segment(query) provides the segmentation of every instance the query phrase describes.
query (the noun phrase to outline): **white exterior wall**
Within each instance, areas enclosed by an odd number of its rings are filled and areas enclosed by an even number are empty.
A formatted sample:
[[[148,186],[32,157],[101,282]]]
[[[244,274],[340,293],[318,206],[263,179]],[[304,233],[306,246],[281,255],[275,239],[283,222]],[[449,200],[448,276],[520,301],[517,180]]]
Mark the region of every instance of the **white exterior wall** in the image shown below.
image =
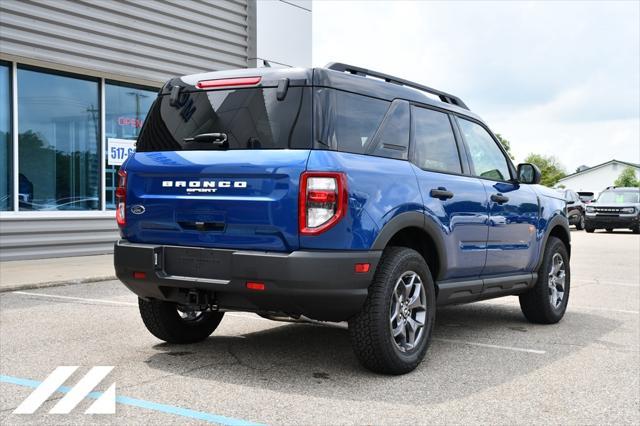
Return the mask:
[[[612,186],[624,169],[629,166],[621,163],[611,163],[601,167],[595,168],[560,180],[556,185],[564,185],[567,189],[571,189],[575,191],[584,191],[593,192],[597,195],[608,186]],[[636,176],[640,178],[640,168],[636,168]]]
[[[277,0],[257,0],[256,5],[256,58],[270,61],[272,67],[284,66],[301,67],[311,67],[312,53],[312,11],[311,0],[289,0],[285,1]],[[257,60],[257,66],[262,66],[262,60]]]

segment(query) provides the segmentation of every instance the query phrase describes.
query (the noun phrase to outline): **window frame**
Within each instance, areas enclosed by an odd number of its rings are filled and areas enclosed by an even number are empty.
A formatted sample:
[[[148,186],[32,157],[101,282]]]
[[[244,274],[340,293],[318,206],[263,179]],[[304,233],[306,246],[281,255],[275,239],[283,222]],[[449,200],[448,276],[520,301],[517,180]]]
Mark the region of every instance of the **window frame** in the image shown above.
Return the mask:
[[[506,151],[490,129],[483,123],[475,118],[457,113],[452,114],[462,142],[465,148],[466,157],[469,164],[469,175],[481,179],[493,182],[513,183],[517,182],[516,177],[516,169]],[[485,176],[481,176],[475,171],[468,143],[465,138],[462,131],[459,120],[463,119],[469,121],[482,127],[490,136],[502,154],[506,162],[510,175],[510,179],[506,180],[493,179]]]
[[[459,176],[470,176],[470,171],[467,156],[467,152],[461,141],[461,135],[452,115],[451,111],[429,105],[413,102],[409,102],[410,106],[410,126],[409,149],[409,161],[417,168],[424,171]],[[415,130],[414,107],[430,110],[444,114],[448,118],[454,138],[454,140],[461,168],[461,172],[457,172],[433,169],[425,168],[420,167],[416,156]]]

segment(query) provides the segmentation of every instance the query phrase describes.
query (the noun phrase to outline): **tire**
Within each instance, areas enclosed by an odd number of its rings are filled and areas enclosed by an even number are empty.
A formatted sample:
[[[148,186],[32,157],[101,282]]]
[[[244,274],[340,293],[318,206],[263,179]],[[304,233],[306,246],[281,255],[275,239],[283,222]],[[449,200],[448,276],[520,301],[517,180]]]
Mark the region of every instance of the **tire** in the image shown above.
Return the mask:
[[[586,232],[589,233],[593,233],[595,230],[595,228],[593,228],[586,226],[585,229]]]
[[[561,320],[566,310],[570,292],[570,268],[568,252],[563,242],[558,238],[550,236],[547,243],[542,264],[538,272],[538,279],[534,287],[526,293],[519,296],[520,306],[524,315],[530,322],[544,324],[553,324]],[[558,258],[562,261],[564,279],[560,281],[560,273],[554,273],[556,286],[550,283],[551,276],[559,265]],[[558,290],[563,289],[562,295]],[[556,291],[552,292],[553,287]]]
[[[609,233],[613,232],[613,228],[606,228],[606,232]]]
[[[577,230],[581,230],[585,229],[585,220],[584,215],[581,215],[579,221],[575,224]]]
[[[640,226],[635,226],[637,227],[632,228],[632,232],[635,234],[640,234]]]
[[[414,250],[402,247],[390,247],[385,250],[377,269],[361,312],[349,321],[349,332],[354,351],[360,363],[370,370],[378,373],[396,375],[407,373],[415,369],[423,359],[428,348],[435,320],[435,312],[436,300],[433,279],[424,258]],[[392,326],[400,332],[394,337]],[[414,309],[411,309],[411,300],[415,301]],[[410,344],[412,334],[415,339],[413,345]],[[420,321],[423,325],[417,326]]]
[[[179,344],[200,342],[210,336],[222,320],[224,313],[218,312],[201,312],[193,314],[183,313],[184,317],[180,314],[177,304],[153,299],[147,300],[139,298],[139,311],[146,328],[157,338],[166,342]]]

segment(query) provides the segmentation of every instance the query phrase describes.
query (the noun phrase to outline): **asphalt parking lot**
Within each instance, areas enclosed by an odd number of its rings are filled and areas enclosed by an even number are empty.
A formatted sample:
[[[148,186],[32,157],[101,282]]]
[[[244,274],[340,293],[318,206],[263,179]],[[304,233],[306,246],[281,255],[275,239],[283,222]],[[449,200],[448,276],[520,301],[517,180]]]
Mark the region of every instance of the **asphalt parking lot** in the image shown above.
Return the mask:
[[[552,423],[595,424],[610,423],[639,424],[640,420],[640,236],[626,232],[589,234],[573,230],[572,285],[568,312],[561,323],[547,327],[526,322],[514,297],[438,310],[434,339],[424,363],[413,373],[399,377],[378,376],[361,368],[352,353],[345,326],[276,323],[245,313],[227,314],[218,330],[205,342],[193,345],[167,345],[150,336],[139,318],[135,296],[113,281],[0,294],[0,422],[4,424],[74,424],[85,423],[152,424],[217,422],[223,424],[373,424]],[[116,366],[98,389],[103,390],[115,380],[118,398],[116,415],[83,415],[91,401],[85,399],[69,416],[46,413],[64,394],[56,393],[32,416],[11,413],[33,391],[31,387],[44,380],[57,365],[81,365],[71,380],[72,384],[94,365]]]

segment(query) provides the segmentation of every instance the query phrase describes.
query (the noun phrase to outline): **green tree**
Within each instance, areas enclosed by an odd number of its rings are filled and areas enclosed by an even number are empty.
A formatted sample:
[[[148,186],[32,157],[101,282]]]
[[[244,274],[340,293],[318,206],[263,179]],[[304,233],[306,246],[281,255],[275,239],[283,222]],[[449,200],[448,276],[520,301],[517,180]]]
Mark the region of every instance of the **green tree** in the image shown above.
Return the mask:
[[[640,186],[640,181],[636,176],[636,172],[634,168],[628,165],[621,173],[614,183],[615,186],[624,187],[635,187]]]
[[[566,175],[566,171],[559,161],[555,156],[547,156],[538,154],[530,153],[524,160],[525,163],[532,163],[539,167],[541,174],[541,184],[552,188],[558,181]]]
[[[511,159],[514,160],[515,158],[512,153],[510,143],[507,139],[503,138],[501,134],[497,133],[495,135],[504,148]]]

